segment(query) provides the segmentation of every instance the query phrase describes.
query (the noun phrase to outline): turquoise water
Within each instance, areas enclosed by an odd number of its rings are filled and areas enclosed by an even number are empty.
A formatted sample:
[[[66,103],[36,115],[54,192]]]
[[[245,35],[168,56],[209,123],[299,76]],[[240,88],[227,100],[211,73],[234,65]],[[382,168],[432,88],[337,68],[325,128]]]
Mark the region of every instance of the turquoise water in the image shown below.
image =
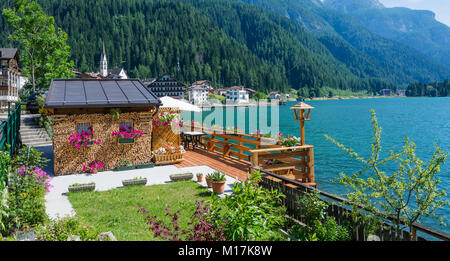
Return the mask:
[[[416,155],[423,161],[429,161],[434,153],[434,142],[445,152],[450,153],[450,98],[391,98],[389,99],[364,99],[329,101],[309,101],[308,104],[314,107],[311,114],[311,121],[306,122],[306,143],[315,146],[315,175],[320,189],[331,193],[340,194],[346,192],[344,187],[332,181],[341,172],[350,174],[360,170],[360,165],[332,143],[324,138],[324,134],[327,134],[345,145],[352,148],[360,155],[367,158],[370,153],[370,144],[372,140],[372,130],[370,109],[375,109],[379,124],[382,128],[382,145],[385,156],[391,148],[398,152],[402,147],[404,137],[409,137],[417,146]],[[279,107],[279,127],[280,133],[299,136],[299,124],[295,120],[290,107],[298,102],[290,102],[285,105]],[[438,215],[443,217],[448,226],[443,228],[436,219],[425,218],[421,224],[450,233],[450,207],[436,211]],[[449,191],[446,199],[450,201],[450,157],[448,157],[438,176],[441,180],[440,188]],[[249,118],[249,109],[240,108],[236,111],[244,111]],[[203,118],[207,117],[211,112],[204,112]],[[190,118],[186,114],[182,118]],[[247,126],[246,132],[250,131]]]

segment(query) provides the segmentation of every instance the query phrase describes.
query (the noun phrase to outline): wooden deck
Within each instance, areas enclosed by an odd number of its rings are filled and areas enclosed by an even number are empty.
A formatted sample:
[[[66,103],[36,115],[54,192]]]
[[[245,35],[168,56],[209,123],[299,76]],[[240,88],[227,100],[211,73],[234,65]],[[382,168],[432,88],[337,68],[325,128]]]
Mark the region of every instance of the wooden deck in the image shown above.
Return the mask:
[[[197,148],[194,150],[187,150],[184,156],[184,161],[174,165],[179,168],[197,166],[202,166],[206,165],[229,176],[233,178],[237,178],[241,181],[246,181],[248,172],[251,165],[250,162],[242,161],[232,157],[224,157],[222,153],[205,151],[204,149]]]

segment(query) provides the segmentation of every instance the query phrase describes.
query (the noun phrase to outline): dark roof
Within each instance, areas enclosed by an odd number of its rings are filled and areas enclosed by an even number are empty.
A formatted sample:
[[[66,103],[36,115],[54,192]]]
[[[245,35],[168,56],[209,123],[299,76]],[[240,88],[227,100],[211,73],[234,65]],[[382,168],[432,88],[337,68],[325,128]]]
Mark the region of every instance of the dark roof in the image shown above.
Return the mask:
[[[16,48],[0,48],[0,59],[13,59],[16,55],[18,51],[18,49]]]
[[[51,83],[44,107],[49,108],[76,108],[99,107],[142,107],[154,105],[161,105],[161,101],[149,89],[144,86],[140,80],[134,79],[54,79]]]
[[[115,68],[111,69],[108,69],[108,73],[110,74],[119,75],[120,73],[123,69],[124,68]]]

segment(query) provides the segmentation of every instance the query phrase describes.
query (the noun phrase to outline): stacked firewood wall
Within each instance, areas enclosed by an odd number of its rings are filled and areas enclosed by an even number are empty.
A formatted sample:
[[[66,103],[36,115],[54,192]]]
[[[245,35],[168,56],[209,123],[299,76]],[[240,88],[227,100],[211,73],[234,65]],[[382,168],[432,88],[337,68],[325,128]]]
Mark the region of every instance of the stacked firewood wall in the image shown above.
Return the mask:
[[[177,146],[181,145],[181,139],[180,134],[181,128],[175,124],[164,126],[154,126],[153,131],[152,149],[155,150],[165,146]],[[180,110],[176,108],[159,108],[158,113],[168,112],[172,112],[180,115]]]
[[[152,113],[148,112],[130,112],[128,113],[121,113],[119,119],[113,119],[110,114],[102,114],[98,113],[92,114],[58,115],[52,116],[53,130],[54,170],[55,175],[63,175],[79,173],[83,173],[83,165],[88,164],[96,160],[104,164],[104,168],[99,171],[112,170],[121,165],[121,160],[129,160],[132,165],[150,163],[152,160],[151,154],[152,148]],[[94,133],[94,139],[100,139],[101,143],[83,147],[79,150],[69,143],[69,136],[77,132],[77,123],[89,123],[93,129]],[[143,132],[143,136],[134,140],[134,143],[128,144],[119,144],[117,136],[112,136],[113,131],[119,131],[120,122],[132,122],[133,128]]]

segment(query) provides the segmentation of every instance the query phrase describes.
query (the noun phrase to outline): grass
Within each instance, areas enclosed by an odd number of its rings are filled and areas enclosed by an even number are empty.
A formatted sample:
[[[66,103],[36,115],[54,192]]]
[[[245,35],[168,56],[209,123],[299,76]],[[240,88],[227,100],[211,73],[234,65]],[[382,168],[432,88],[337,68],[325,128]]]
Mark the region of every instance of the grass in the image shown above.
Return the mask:
[[[199,200],[207,200],[211,197],[211,192],[195,182],[189,181],[183,181],[164,185],[142,186],[131,186],[113,190],[100,192],[96,191],[90,192],[84,192],[68,193],[69,199],[78,216],[87,223],[94,226],[98,231],[104,232],[111,231],[118,240],[125,241],[136,241],[161,240],[153,237],[153,232],[148,230],[148,226],[145,222],[145,216],[141,213],[137,213],[138,207],[145,207],[151,214],[160,217],[164,217],[165,213],[164,209],[168,204],[171,213],[179,210],[181,214],[179,222],[180,224],[180,229],[186,229],[191,217],[195,210],[195,202]]]

